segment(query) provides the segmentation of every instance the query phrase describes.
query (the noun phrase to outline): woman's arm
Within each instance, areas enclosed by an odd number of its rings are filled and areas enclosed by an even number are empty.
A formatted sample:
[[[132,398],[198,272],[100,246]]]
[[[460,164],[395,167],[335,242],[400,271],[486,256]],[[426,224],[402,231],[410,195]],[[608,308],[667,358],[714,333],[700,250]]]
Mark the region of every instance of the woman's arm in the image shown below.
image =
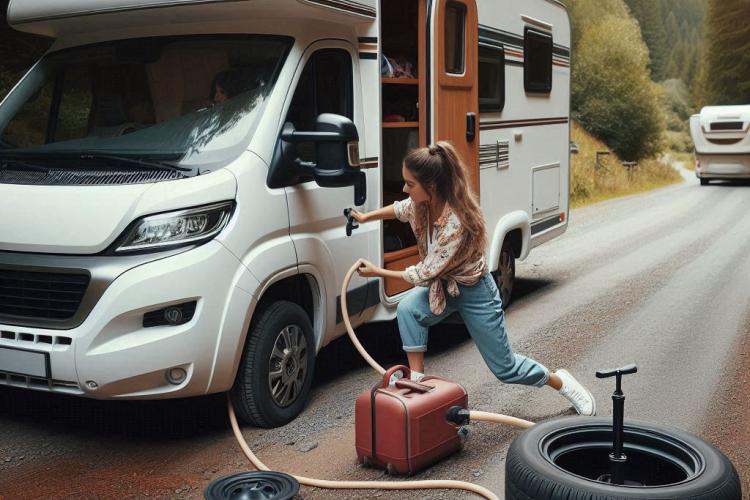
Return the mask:
[[[370,212],[363,213],[356,210],[352,209],[351,214],[358,222],[363,223],[378,220],[386,220],[395,219],[396,217],[393,204],[392,204]]]

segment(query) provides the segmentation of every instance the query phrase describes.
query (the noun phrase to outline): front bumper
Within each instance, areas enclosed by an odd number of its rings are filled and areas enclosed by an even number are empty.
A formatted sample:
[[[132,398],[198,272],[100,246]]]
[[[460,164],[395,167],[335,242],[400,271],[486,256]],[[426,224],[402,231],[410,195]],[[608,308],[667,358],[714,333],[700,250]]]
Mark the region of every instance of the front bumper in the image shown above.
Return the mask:
[[[44,378],[0,371],[0,384],[107,399],[114,398],[150,399],[190,396],[228,389],[251,308],[253,279],[235,256],[216,240],[199,247],[138,264],[123,271],[109,282],[78,326],[66,329],[0,323],[0,347],[38,351],[49,356],[50,376]],[[190,301],[198,303],[192,319],[183,325],[143,327],[144,313]],[[186,374],[185,380],[177,384],[167,381],[166,372],[173,368],[182,368]],[[69,267],[71,257],[59,257]],[[118,257],[108,257],[116,266]]]

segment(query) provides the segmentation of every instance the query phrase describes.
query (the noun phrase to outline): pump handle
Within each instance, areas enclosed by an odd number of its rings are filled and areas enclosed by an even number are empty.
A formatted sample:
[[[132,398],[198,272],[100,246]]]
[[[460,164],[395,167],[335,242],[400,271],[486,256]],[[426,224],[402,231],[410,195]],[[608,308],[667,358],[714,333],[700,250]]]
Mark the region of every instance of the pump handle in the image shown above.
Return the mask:
[[[408,389],[415,392],[424,393],[430,392],[434,387],[419,383],[409,380],[400,379],[395,381],[395,387],[399,388]]]
[[[635,373],[637,372],[637,366],[634,364],[630,364],[619,368],[597,371],[596,374],[596,378],[607,378],[618,375],[625,375]]]
[[[383,376],[382,387],[386,388],[397,380],[404,378],[408,380],[410,376],[410,370],[408,366],[402,365],[395,365],[384,372]],[[399,371],[401,372],[400,376],[396,375]]]

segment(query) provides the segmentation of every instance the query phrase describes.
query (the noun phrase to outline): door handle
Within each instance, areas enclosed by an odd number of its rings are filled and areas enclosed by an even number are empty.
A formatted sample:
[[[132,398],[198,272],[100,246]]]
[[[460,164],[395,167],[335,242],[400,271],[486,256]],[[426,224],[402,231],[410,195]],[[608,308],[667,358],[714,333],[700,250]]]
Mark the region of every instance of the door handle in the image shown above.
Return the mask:
[[[475,139],[476,133],[476,113],[472,112],[466,113],[466,140],[471,143]]]
[[[351,213],[352,209],[347,207],[344,211],[344,215],[347,219],[346,230],[347,237],[351,236],[353,230],[358,229],[359,225]]]

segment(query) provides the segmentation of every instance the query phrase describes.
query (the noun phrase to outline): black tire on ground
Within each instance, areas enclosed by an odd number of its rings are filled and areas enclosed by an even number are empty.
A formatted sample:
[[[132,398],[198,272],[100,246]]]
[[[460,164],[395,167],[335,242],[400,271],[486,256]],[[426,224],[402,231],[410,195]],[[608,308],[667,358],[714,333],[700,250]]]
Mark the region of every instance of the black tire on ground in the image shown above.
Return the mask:
[[[299,482],[292,476],[284,473],[272,471],[250,471],[229,475],[213,481],[204,490],[204,500],[226,500],[249,499],[278,500],[290,500],[297,497],[300,487]]]
[[[289,301],[277,301],[260,311],[252,321],[234,384],[230,394],[238,419],[245,423],[266,428],[281,426],[293,420],[305,408],[313,378],[315,359],[315,343],[310,319],[301,307]]]
[[[711,179],[705,178],[700,178],[700,183],[703,187],[703,185],[708,185],[710,180]]]
[[[507,500],[556,500],[560,499],[593,500],[651,499],[730,500],[741,500],[741,488],[737,474],[731,462],[717,449],[700,439],[688,433],[661,425],[625,420],[626,434],[629,428],[647,434],[659,434],[668,442],[677,443],[703,462],[704,468],[681,482],[659,486],[644,487],[632,486],[617,486],[585,478],[566,471],[554,464],[549,458],[550,440],[563,435],[571,435],[565,431],[577,431],[596,428],[611,429],[612,419],[607,417],[564,417],[541,423],[529,428],[512,443],[507,455],[505,496]],[[608,448],[604,452],[605,458]]]
[[[503,243],[499,260],[497,272],[495,274],[495,281],[500,293],[503,309],[506,309],[512,299],[512,294],[515,278],[515,254],[509,240],[507,238]]]

